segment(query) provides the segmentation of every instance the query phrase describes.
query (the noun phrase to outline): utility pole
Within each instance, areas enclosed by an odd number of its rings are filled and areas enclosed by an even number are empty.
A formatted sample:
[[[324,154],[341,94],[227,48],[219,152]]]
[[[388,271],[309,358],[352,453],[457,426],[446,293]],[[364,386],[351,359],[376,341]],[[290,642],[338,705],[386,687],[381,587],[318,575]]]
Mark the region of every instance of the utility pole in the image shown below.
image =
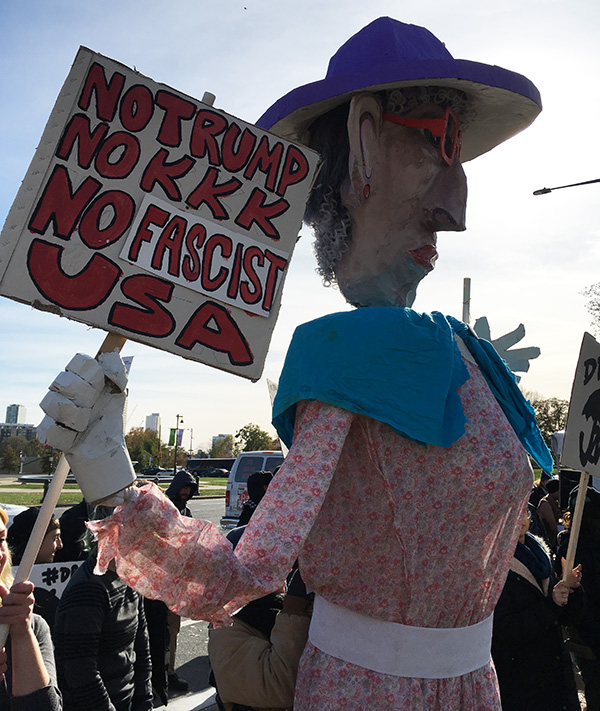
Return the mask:
[[[462,319],[465,324],[470,324],[470,306],[471,280],[469,277],[465,277],[463,281],[463,300]]]
[[[178,414],[176,416],[175,445],[174,454],[174,458],[173,475],[175,476],[177,472],[177,452],[179,432],[179,423],[183,424],[183,417]]]

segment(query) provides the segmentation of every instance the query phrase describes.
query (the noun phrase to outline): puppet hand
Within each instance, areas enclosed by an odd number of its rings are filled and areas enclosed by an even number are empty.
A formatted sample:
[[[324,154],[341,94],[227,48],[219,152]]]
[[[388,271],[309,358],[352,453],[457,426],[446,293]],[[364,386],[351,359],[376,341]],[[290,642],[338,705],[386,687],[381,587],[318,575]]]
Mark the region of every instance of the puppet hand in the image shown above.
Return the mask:
[[[124,408],[126,397],[127,376],[122,360],[117,352],[100,354],[97,360],[78,353],[51,385],[49,391],[40,404],[46,415],[37,430],[40,441],[64,452],[85,498],[89,502],[97,502],[127,487],[136,479],[124,439]]]
[[[530,361],[538,357],[541,351],[538,347],[512,348],[525,337],[525,329],[522,323],[512,331],[504,335],[492,340],[489,325],[486,317],[482,317],[477,319],[474,325],[474,330],[479,337],[484,339],[490,341],[502,359],[505,360],[509,367],[514,372],[527,372],[529,369]]]

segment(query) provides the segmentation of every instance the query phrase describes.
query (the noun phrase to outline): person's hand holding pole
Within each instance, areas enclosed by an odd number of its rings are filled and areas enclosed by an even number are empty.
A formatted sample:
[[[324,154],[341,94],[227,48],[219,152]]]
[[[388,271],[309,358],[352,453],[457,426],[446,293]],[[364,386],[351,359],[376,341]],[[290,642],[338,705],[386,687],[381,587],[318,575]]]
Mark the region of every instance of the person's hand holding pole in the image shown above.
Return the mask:
[[[23,696],[34,692],[50,684],[50,678],[45,666],[37,640],[31,627],[31,619],[34,602],[33,590],[34,586],[30,581],[16,582],[9,590],[0,584],[0,595],[2,602],[0,609],[0,624],[10,630],[11,642],[12,696]],[[0,660],[0,670],[5,672],[7,668],[6,652],[3,648]]]

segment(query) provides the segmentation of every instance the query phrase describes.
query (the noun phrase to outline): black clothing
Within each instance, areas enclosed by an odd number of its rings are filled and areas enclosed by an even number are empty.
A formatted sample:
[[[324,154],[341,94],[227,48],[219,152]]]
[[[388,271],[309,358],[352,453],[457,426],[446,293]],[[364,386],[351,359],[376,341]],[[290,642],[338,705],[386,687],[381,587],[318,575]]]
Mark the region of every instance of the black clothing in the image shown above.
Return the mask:
[[[162,601],[153,601],[153,623],[149,630],[149,638],[151,653],[153,661],[153,686],[159,698],[167,696],[169,686],[174,690],[183,690],[184,680],[180,680],[175,673],[175,662],[177,646],[177,638],[180,627],[180,618],[170,611]],[[165,493],[183,516],[192,517],[191,511],[187,505],[188,499],[181,499],[179,495],[183,487],[191,487],[191,498],[198,493],[198,485],[194,476],[185,470],[180,470],[175,474],[170,485]],[[162,665],[166,658],[166,670]],[[161,665],[157,670],[155,664]]]
[[[542,498],[548,493],[543,485],[540,483],[533,486],[529,498],[529,504],[537,509],[537,507]]]
[[[583,649],[574,653],[584,681],[586,702],[588,711],[600,711],[600,529],[596,520],[589,509],[590,504],[586,503],[575,558],[575,565],[582,564],[582,582],[586,595],[586,604],[583,616],[575,628],[581,642],[589,647],[590,651]],[[557,567],[566,555],[570,533],[564,530],[559,536],[559,543],[556,563]]]
[[[546,583],[548,597],[525,565],[513,557],[507,580],[494,613],[492,654],[498,677],[503,711],[579,711],[580,707],[577,694],[571,661],[563,640],[561,625],[572,624],[581,617],[584,603],[583,591],[581,586],[570,595],[568,604],[564,608],[556,605],[552,600],[551,591],[558,579],[553,575]]]
[[[249,522],[257,507],[257,505],[252,499],[248,499],[245,503],[243,507],[238,521],[237,526],[238,527],[246,526]]]
[[[141,597],[118,578],[115,572],[109,570],[104,575],[94,575],[93,571],[96,561],[93,556],[84,562],[70,580],[61,598],[55,621],[54,637],[56,662],[59,686],[63,695],[65,711],[109,711],[152,711],[152,694],[150,680],[151,668],[145,617]]]
[[[168,614],[168,607],[161,601],[144,598],[144,606],[147,623],[152,669],[152,687],[154,692],[163,705],[168,705],[168,684],[167,680],[169,645]]]
[[[243,506],[237,526],[239,527],[247,525],[266,492],[266,490],[273,478],[273,474],[270,471],[260,470],[255,472],[248,477],[247,484],[249,498]]]
[[[581,581],[586,593],[586,607],[580,623],[576,625],[578,631],[584,643],[592,648],[598,657],[600,657],[600,532],[594,535],[585,517],[586,512],[582,521],[580,534],[577,546],[574,565],[582,565],[582,576]],[[569,540],[569,532],[563,532],[560,538],[555,567],[558,569],[560,562],[567,552]]]
[[[53,631],[56,612],[58,608],[59,600],[54,590],[47,590],[40,587],[34,589],[35,602],[33,611],[45,620],[49,627],[51,634]]]
[[[69,508],[61,515],[59,520],[61,531],[62,549],[56,551],[54,558],[54,562],[65,562],[81,560],[86,557],[81,544],[81,539],[86,530],[85,522],[91,519],[91,510],[84,498],[81,502]]]

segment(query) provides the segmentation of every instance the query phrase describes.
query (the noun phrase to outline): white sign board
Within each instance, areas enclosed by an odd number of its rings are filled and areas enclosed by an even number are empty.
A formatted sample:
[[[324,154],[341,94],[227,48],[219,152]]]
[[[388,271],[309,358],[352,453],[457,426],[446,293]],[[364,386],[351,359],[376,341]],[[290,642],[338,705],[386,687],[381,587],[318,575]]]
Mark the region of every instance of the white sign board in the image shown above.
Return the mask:
[[[575,374],[561,456],[561,465],[584,471],[596,476],[600,474],[600,345],[589,333],[585,333]]]
[[[148,78],[106,57],[81,47],[58,98],[38,148],[0,236],[0,294],[254,380],[260,377],[280,304],[282,289],[318,161],[318,154],[280,138]]]
[[[70,579],[83,562],[80,561],[42,564],[37,564],[33,565],[31,573],[28,579],[35,584],[35,594],[39,591],[45,591],[54,595],[58,598],[61,597]],[[15,576],[19,567],[14,567],[13,572]]]

